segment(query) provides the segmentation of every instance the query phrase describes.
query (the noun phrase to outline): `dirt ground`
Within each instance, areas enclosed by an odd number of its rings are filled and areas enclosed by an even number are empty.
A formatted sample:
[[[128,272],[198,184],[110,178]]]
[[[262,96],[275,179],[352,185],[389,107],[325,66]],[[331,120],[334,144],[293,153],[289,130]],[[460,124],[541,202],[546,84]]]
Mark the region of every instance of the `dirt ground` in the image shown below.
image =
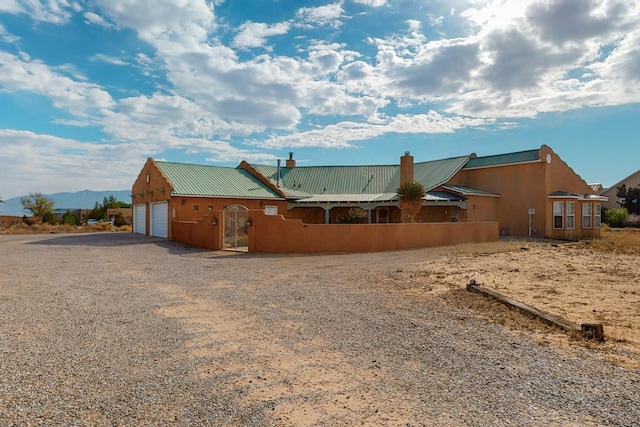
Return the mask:
[[[2,237],[0,254],[8,267],[0,272],[0,425],[72,424],[105,425],[240,425],[260,426],[385,425],[491,426],[498,425],[637,425],[640,364],[640,233],[607,233],[600,240],[578,243],[516,240],[380,253],[305,255],[246,254],[201,250],[170,241],[127,233],[101,233]],[[606,342],[588,341],[526,317],[496,301],[464,290],[470,280],[576,323],[603,322]]]
[[[414,269],[398,271],[394,280],[410,284],[405,292],[418,297],[436,293],[454,305],[471,306],[477,313],[494,322],[509,325],[515,329],[536,330],[540,343],[561,346],[570,352],[572,348],[586,346],[605,359],[626,367],[640,369],[640,257],[636,251],[616,248],[612,242],[617,239],[616,233],[608,232],[604,242],[556,242],[508,241],[443,248],[442,259],[417,264]],[[601,323],[604,327],[605,343],[594,343],[528,319],[494,300],[473,296],[461,289],[461,284],[468,283],[470,279],[485,287],[549,313],[556,315],[575,323]],[[424,283],[430,284],[426,293]]]

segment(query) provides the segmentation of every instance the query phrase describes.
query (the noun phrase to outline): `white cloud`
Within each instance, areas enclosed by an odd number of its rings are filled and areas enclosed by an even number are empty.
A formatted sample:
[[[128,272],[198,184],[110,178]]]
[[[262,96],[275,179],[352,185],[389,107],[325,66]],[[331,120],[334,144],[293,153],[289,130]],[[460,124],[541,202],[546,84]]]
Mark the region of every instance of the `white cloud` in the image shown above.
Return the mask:
[[[313,26],[311,27],[320,26],[325,26],[338,27],[342,24],[339,20],[343,15],[342,2],[338,2],[314,8],[301,8],[297,11],[296,16],[300,21],[302,25]]]
[[[383,6],[387,4],[387,0],[353,0],[355,4],[356,3],[361,4],[367,6],[373,7],[375,8]]]
[[[76,11],[77,3],[70,3],[66,0],[3,0],[0,4],[0,11],[15,14],[28,14],[30,18],[39,21],[48,22],[56,24],[61,24],[67,22],[71,15],[71,10]]]
[[[0,152],[0,163],[4,174],[0,190],[5,198],[19,196],[34,192],[51,193],[63,191],[78,187],[79,182],[84,188],[98,190],[129,188],[142,164],[144,148],[130,145],[99,144],[92,142],[84,142],[47,135],[40,135],[32,132],[0,129],[0,144],[4,148]],[[108,168],[104,167],[108,163]]]
[[[127,62],[115,57],[110,56],[103,54],[96,54],[89,58],[89,60],[93,61],[106,63],[114,65],[122,66],[126,66],[129,65]]]
[[[205,0],[157,0],[150,4],[145,0],[95,0],[101,11],[120,26],[134,29],[144,40],[153,44],[159,39],[168,40],[180,39],[182,43],[188,42],[195,43],[205,41],[209,32],[215,27],[213,6]]]
[[[23,10],[21,6],[17,1],[18,0],[5,0],[1,2],[0,3],[0,12],[4,12],[14,14],[20,13]]]
[[[262,23],[246,22],[239,27],[239,32],[234,39],[232,43],[232,47],[241,48],[251,48],[264,46],[268,37],[285,34],[289,31],[290,25],[287,23],[277,23],[273,25],[269,25]]]
[[[9,43],[15,43],[20,40],[20,38],[8,32],[5,27],[1,24],[0,25],[0,40]]]
[[[22,59],[9,53],[0,51],[0,86],[6,91],[24,90],[34,92],[50,98],[56,107],[80,116],[87,115],[93,110],[111,107],[114,103],[109,93],[105,91],[99,86],[95,84],[76,81],[57,72],[46,64],[29,58],[26,54],[21,54]]]
[[[86,21],[94,25],[97,25],[106,28],[112,28],[115,26],[114,25],[108,22],[101,16],[93,12],[87,12],[83,14],[86,20]]]
[[[355,146],[355,142],[367,140],[388,133],[413,133],[417,134],[424,133],[452,133],[463,128],[483,128],[497,124],[495,119],[484,119],[456,116],[450,117],[444,116],[434,111],[430,111],[426,114],[408,115],[399,115],[377,123],[340,122],[334,125],[329,125],[322,128],[280,136],[273,136],[263,141],[253,141],[256,146],[275,149],[304,147],[339,148],[350,148]]]

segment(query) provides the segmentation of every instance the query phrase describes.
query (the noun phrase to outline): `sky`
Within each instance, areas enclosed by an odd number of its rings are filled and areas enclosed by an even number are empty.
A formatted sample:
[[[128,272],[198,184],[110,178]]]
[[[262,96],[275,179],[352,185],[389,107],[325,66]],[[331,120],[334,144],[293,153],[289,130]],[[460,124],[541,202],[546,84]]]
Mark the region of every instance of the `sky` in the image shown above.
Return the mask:
[[[148,157],[160,160],[235,167],[243,160],[258,164],[274,164],[292,153],[299,165],[396,164],[406,150],[419,162],[475,153],[479,156],[550,147],[586,181],[611,186],[640,168],[640,3],[635,0],[371,0],[304,1],[275,0],[0,0],[0,198],[5,199],[29,194],[130,189]]]

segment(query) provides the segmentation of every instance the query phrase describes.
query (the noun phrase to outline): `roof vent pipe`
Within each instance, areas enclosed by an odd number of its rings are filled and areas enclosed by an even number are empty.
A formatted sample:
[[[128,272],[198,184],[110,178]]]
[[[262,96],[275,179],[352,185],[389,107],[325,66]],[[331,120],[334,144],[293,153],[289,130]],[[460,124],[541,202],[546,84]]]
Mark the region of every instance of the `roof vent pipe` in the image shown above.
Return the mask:
[[[277,159],[277,186],[279,189],[280,185],[280,171],[281,159]]]

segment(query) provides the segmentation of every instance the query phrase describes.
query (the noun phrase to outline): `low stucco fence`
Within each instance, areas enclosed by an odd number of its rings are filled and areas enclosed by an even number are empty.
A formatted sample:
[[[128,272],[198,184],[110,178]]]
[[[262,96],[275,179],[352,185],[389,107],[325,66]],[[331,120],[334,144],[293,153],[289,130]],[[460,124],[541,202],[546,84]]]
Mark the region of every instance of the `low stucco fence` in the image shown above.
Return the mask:
[[[251,224],[248,228],[249,240],[249,252],[276,253],[325,253],[348,252],[374,252],[440,246],[466,243],[495,241],[499,240],[499,222],[454,222],[399,224],[305,224],[301,221],[286,219],[280,215],[269,216],[260,211],[251,211]]]

